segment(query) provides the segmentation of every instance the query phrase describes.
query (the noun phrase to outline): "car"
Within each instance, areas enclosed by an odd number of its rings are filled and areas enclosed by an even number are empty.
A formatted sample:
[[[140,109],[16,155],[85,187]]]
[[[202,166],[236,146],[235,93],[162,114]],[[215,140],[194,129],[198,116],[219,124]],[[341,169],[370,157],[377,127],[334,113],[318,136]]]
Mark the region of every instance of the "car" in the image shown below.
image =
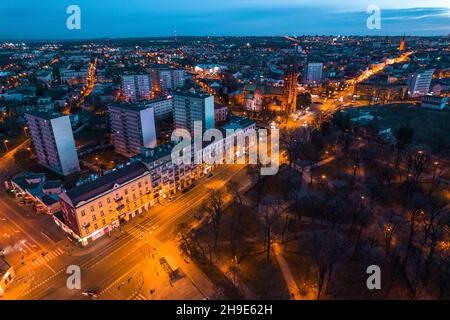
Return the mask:
[[[195,183],[192,183],[188,188],[190,191],[192,189],[196,186]]]
[[[189,191],[189,189],[188,188],[184,188],[181,190],[183,194],[184,193],[185,193]]]
[[[169,198],[168,202],[170,203],[174,201],[176,198],[175,196],[171,196],[173,197]]]
[[[82,292],[82,295],[85,296],[89,297],[93,299],[97,299],[99,294],[98,293],[97,291],[93,290],[90,290]]]
[[[210,172],[207,176],[207,178],[209,178],[213,176],[214,175]]]

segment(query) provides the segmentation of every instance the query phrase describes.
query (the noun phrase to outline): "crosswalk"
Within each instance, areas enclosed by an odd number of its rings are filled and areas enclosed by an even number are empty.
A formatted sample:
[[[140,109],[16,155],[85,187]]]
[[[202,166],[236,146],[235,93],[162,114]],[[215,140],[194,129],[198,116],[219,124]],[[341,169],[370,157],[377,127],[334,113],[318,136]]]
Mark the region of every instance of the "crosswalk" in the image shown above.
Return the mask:
[[[131,299],[129,300],[148,300],[144,295],[140,294],[137,295]]]
[[[63,254],[64,252],[62,249],[58,248],[54,250],[42,256],[42,254],[39,258],[35,258],[32,260],[32,264],[36,267],[38,267],[47,263],[59,256]]]
[[[140,225],[136,225],[131,229],[127,231],[129,235],[140,241],[144,241],[148,243],[153,248],[157,249],[163,245],[163,243],[155,238],[151,236],[152,231],[149,229],[145,227]]]

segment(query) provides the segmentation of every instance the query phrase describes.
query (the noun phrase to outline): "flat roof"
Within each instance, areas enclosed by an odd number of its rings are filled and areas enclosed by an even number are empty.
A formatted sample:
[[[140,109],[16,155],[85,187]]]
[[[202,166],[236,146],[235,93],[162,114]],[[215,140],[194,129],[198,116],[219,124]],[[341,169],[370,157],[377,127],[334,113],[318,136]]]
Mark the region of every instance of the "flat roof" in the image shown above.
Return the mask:
[[[211,96],[213,96],[207,93],[201,92],[179,91],[177,91],[173,93],[174,98],[176,96],[192,97],[197,98],[206,98]]]
[[[141,175],[149,169],[141,162],[134,162],[115,171],[109,173],[91,182],[86,183],[69,190],[66,192],[66,196],[71,200],[73,206],[77,206],[80,202],[89,200],[113,188],[115,184],[122,184],[135,178]]]
[[[25,115],[29,115],[48,120],[54,119],[66,116],[58,112],[50,111],[28,111],[30,112],[26,112]]]

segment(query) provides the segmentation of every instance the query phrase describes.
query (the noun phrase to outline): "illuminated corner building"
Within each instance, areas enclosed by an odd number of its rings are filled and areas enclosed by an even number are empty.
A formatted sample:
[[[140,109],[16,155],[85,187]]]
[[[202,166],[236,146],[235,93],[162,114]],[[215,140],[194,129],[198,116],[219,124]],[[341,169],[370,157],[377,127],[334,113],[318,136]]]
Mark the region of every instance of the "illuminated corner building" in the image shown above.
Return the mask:
[[[194,122],[198,121],[202,121],[203,131],[214,128],[214,96],[204,93],[181,92],[177,91],[174,95],[174,120],[175,128],[186,129],[193,135],[194,133]]]
[[[143,148],[143,153],[131,159],[130,164],[109,173],[93,181],[78,186],[61,194],[60,199],[61,213],[53,215],[54,220],[61,228],[84,246],[108,233],[125,222],[148,210],[162,199],[167,197],[187,186],[195,180],[195,165],[174,165],[171,161],[171,152],[174,144],[169,143],[153,148]]]
[[[60,198],[61,210],[62,214],[54,216],[55,222],[74,238],[80,242],[84,246],[93,241],[117,227],[122,223],[134,217],[150,207],[154,202],[151,184],[151,176],[147,166],[140,162],[134,162],[122,168],[107,174],[91,182],[87,182],[61,194]]]
[[[50,112],[31,112],[25,114],[37,159],[38,163],[64,176],[72,174],[80,171],[79,163],[72,130],[70,119],[69,115],[62,115],[58,113]]]
[[[411,97],[415,97],[422,96],[428,94],[430,87],[434,70],[435,69],[431,69],[424,72],[417,72],[408,76],[408,92]]]
[[[148,74],[131,74],[127,75],[122,75],[121,79],[121,83],[122,93],[126,100],[132,102],[146,100],[150,98],[151,92],[150,78]]]
[[[111,129],[114,147],[116,152],[125,156],[130,157],[139,153],[142,147],[153,147],[157,146],[155,123],[154,108],[143,103],[138,104],[134,103],[122,103],[118,102],[108,106],[110,117]]]

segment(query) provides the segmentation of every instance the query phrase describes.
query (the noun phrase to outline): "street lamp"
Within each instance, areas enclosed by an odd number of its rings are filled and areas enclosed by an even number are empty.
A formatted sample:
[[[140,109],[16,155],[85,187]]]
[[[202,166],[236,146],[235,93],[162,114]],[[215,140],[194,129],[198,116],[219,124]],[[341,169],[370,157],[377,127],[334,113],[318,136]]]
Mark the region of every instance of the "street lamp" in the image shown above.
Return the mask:
[[[7,153],[9,150],[7,144],[8,142],[9,144],[9,140],[4,140],[4,143],[6,151]]]

